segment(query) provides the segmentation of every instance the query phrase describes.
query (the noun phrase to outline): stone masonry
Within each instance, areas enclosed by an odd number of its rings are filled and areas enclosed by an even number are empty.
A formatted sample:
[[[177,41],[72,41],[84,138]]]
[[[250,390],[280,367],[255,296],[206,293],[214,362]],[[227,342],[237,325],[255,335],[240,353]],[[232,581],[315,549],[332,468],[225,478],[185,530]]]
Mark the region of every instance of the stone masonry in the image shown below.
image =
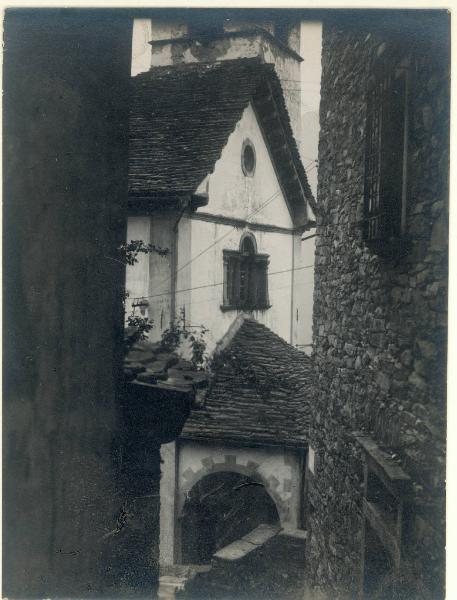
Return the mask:
[[[358,430],[370,434],[413,479],[414,497],[409,538],[402,571],[407,597],[436,599],[444,597],[444,522],[447,293],[449,72],[448,15],[431,10],[433,14],[419,17],[401,16],[391,18],[384,29],[381,17],[370,20],[341,19],[324,22],[320,122],[319,167],[314,323],[316,393],[310,440],[316,459],[308,478],[308,572],[315,590],[335,598],[356,598],[361,583],[363,458],[353,434]],[[381,44],[402,39],[412,56],[409,121],[406,229],[407,250],[393,259],[383,259],[363,243],[361,221],[363,215],[366,108],[365,95],[372,62]]]

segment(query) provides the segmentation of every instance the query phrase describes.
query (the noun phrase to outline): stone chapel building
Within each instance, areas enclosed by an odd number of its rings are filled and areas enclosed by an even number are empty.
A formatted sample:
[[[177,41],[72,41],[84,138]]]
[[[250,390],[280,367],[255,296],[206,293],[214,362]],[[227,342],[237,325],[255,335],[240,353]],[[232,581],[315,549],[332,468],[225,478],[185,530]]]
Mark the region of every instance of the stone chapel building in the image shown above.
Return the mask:
[[[302,296],[313,287],[313,245],[301,242],[304,236],[313,234],[315,205],[294,135],[300,123],[290,96],[284,95],[282,79],[297,77],[300,58],[296,52],[265,29],[237,30],[152,41],[152,68],[134,77],[130,125],[129,214],[127,239],[140,239],[171,250],[167,256],[152,254],[128,269],[126,285],[130,309],[155,321],[149,340],[155,343],[176,318],[189,329],[202,325],[208,329],[207,351],[211,359],[211,378],[200,409],[193,412],[179,440],[162,448],[161,513],[161,563],[166,564],[207,560],[202,551],[216,550],[233,539],[219,521],[214,527],[220,531],[212,547],[207,539],[200,550],[195,547],[199,527],[195,526],[195,536],[186,533],[195,498],[207,497],[209,489],[225,485],[224,478],[236,477],[242,490],[248,481],[262,490],[263,498],[249,521],[252,529],[262,521],[273,522],[290,533],[302,530],[304,503],[304,465],[306,460],[311,372],[310,357],[295,347],[311,343],[311,299],[304,305]],[[309,388],[308,399],[300,397]]]

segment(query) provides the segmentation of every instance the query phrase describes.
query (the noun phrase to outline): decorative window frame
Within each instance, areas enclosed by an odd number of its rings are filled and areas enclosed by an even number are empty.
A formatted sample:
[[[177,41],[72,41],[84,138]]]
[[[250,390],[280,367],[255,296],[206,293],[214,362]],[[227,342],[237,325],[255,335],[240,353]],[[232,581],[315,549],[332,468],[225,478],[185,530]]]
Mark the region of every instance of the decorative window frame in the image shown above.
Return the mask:
[[[268,294],[268,275],[269,255],[257,252],[257,246],[255,238],[251,233],[244,233],[240,240],[239,250],[223,249],[223,265],[224,271],[223,294],[223,302],[220,307],[222,311],[237,310],[251,311],[256,310],[266,310],[271,307]],[[253,251],[248,255],[242,250],[247,237],[252,244]],[[243,267],[244,269],[247,289],[243,292],[241,289]]]

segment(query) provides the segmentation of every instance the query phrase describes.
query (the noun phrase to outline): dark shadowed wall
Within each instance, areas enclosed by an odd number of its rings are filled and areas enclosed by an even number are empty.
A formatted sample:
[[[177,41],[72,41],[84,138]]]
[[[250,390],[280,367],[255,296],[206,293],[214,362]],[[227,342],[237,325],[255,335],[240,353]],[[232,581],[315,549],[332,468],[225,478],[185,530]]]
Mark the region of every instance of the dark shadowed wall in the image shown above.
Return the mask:
[[[319,208],[316,251],[314,330],[317,388],[310,444],[315,451],[314,475],[310,472],[309,485],[310,514],[307,559],[312,583],[333,598],[355,598],[358,590],[362,547],[361,533],[363,478],[362,455],[352,433],[358,430],[368,431],[380,445],[389,448],[413,481],[414,494],[409,542],[405,551],[401,577],[412,598],[443,598],[444,572],[444,522],[446,375],[449,105],[449,25],[447,13],[413,15],[339,15],[324,22],[320,122],[318,204]],[[406,214],[406,252],[385,260],[362,241],[366,115],[366,93],[371,64],[381,44],[402,41],[412,56],[409,112],[408,182]]]
[[[128,87],[130,71],[131,18],[108,11],[40,11],[8,10],[5,23],[4,88],[4,188],[5,292],[4,323],[5,343],[4,444],[4,542],[3,595],[11,597],[74,597],[120,595],[129,582],[114,565],[125,566],[118,553],[128,556],[128,549],[119,549],[120,535],[113,534],[122,522],[125,506],[115,469],[117,420],[116,383],[120,373],[122,320],[121,291],[125,272],[115,253],[125,234],[125,209],[127,186],[127,149]]]

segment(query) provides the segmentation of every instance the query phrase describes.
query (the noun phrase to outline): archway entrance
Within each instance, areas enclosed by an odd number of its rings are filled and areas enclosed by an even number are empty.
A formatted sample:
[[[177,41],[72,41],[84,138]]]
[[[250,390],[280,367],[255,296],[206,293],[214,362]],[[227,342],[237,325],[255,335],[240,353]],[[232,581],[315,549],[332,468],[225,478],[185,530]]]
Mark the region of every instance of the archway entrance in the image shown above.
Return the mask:
[[[216,551],[245,535],[262,523],[279,525],[279,515],[274,502],[262,484],[249,477],[233,472],[218,472],[206,476],[197,482],[188,494],[182,513],[182,563],[187,564],[204,564],[209,562]]]

